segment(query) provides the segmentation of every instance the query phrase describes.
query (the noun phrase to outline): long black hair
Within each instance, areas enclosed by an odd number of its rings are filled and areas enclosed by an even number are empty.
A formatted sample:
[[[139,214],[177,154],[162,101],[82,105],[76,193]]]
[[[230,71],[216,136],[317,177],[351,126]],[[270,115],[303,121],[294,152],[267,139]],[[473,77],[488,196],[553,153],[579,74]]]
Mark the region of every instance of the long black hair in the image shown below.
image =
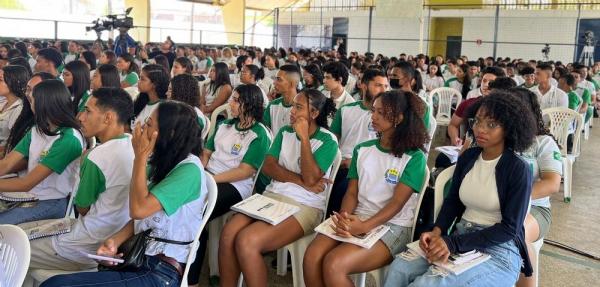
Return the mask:
[[[8,87],[9,91],[15,95],[18,98],[26,102],[25,96],[27,84],[30,78],[28,71],[24,67],[17,65],[9,65],[2,68],[4,81]]]
[[[97,68],[96,57],[94,53],[90,51],[83,51],[81,54],[82,57],[85,61],[90,67],[90,70],[94,70]]]
[[[149,179],[153,184],[157,184],[163,180],[172,169],[190,154],[199,155],[202,151],[201,129],[198,122],[196,113],[193,108],[186,104],[174,101],[167,101],[159,104],[157,108],[158,120],[158,135],[152,156],[149,161],[150,170]]]
[[[189,74],[181,74],[176,76],[171,79],[171,99],[185,103],[193,107],[200,107],[200,91],[197,79]]]
[[[300,91],[299,95],[301,94],[305,96],[309,107],[312,107],[319,111],[319,114],[315,120],[318,126],[319,126],[329,130],[328,119],[330,116],[332,119],[335,114],[336,110],[336,106],[332,99],[324,96],[323,93],[315,89],[307,88]]]
[[[168,90],[169,82],[169,75],[162,65],[154,64],[150,64],[145,66],[142,70],[152,83],[154,85],[155,91],[159,99],[166,99],[166,94]],[[134,103],[134,115],[137,117],[141,111],[145,108],[149,101],[149,95],[146,93],[140,93],[136,99]]]
[[[109,87],[120,88],[120,79],[118,70],[115,65],[109,64],[105,64],[98,66],[98,67],[95,72],[95,73],[99,73],[102,87]]]
[[[245,66],[253,77],[254,77],[254,80],[257,81],[264,79],[265,74],[263,69],[258,68],[258,66],[257,66],[253,64],[249,65],[245,65]]]
[[[258,86],[251,84],[247,85],[241,84],[233,90],[238,93],[239,97],[238,101],[240,105],[240,110],[244,113],[239,113],[247,118],[251,117],[258,122],[262,122],[264,110],[263,95],[262,90]]]
[[[392,137],[392,146],[391,151],[396,157],[400,157],[407,151],[420,148],[423,152],[425,144],[430,141],[427,131],[424,125],[423,118],[425,106],[422,100],[413,93],[400,90],[392,90],[381,94],[374,100],[380,100],[385,111],[384,118],[392,123],[396,122],[399,115],[403,116],[402,121],[396,125]]]
[[[16,65],[24,67],[27,71],[29,78],[33,73],[33,72],[30,65],[26,58],[22,57],[14,57],[16,58],[12,58],[8,61],[9,65]]]
[[[470,66],[466,64],[463,64],[457,67],[463,71],[464,76],[462,84],[462,88],[461,93],[463,97],[463,99],[465,99],[471,88],[471,79],[468,73]]]
[[[129,67],[125,74],[133,73],[134,72],[139,75],[140,71],[139,67],[135,61],[134,57],[132,55],[128,54],[123,54],[118,57],[127,62],[129,63]]]
[[[231,85],[229,74],[228,65],[222,62],[218,62],[211,67],[214,69],[215,75],[215,81],[211,80],[209,86],[209,91],[211,94],[215,92],[218,88],[224,85]]]
[[[318,89],[322,84],[323,82],[323,74],[319,66],[315,64],[310,64],[306,66],[303,69],[313,77],[313,81],[312,85],[306,87]]]
[[[397,68],[401,70],[411,82],[411,90],[415,93],[419,93],[419,91],[423,89],[423,83],[421,75],[421,73],[416,70],[410,63],[404,61],[400,61],[394,65],[394,68]],[[416,81],[413,85],[412,80]]]
[[[71,73],[73,78],[71,86],[68,88],[72,97],[72,104],[74,112],[77,113],[78,109],[79,103],[84,93],[89,91],[90,87],[90,71],[87,65],[80,61],[72,61],[65,65],[65,70],[67,70]]]
[[[537,95],[533,92],[528,89],[524,88],[520,88],[512,88],[508,90],[510,94],[522,100],[527,103],[531,110],[535,119],[537,127],[536,132],[537,135],[550,135],[549,131],[546,127],[543,120],[542,112]]]
[[[79,130],[80,126],[75,117],[75,114],[72,108],[71,96],[68,90],[62,81],[54,79],[49,80],[44,80],[34,87],[32,94],[34,101],[34,119],[37,131],[48,136],[57,136],[56,130],[52,130],[51,125],[63,128],[73,128]]]

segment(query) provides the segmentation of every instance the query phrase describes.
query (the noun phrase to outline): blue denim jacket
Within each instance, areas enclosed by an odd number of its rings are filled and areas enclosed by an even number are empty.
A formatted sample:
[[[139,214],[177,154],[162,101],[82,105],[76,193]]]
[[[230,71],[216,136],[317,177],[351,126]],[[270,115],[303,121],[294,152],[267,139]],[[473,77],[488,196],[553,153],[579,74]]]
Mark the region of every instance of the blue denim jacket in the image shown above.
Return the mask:
[[[525,241],[524,222],[527,212],[533,185],[532,172],[527,163],[512,151],[507,149],[503,153],[496,167],[496,181],[502,218],[501,222],[479,231],[460,235],[452,234],[443,238],[451,252],[464,252],[476,249],[480,249],[514,240],[519,250],[524,263],[521,271],[527,276],[531,276],[533,270],[529,258]],[[435,224],[445,235],[455,220],[459,221],[466,208],[459,198],[459,190],[463,179],[473,166],[482,151],[478,146],[467,150],[460,156],[457,162],[455,171],[453,175],[451,188],[443,203],[440,213]]]

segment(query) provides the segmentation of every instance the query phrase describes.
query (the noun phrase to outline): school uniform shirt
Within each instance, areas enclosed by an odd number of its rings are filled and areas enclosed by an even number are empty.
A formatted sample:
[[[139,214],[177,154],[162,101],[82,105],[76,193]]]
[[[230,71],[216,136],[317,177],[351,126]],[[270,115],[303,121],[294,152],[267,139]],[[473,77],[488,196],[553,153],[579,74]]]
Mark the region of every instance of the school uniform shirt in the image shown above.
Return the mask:
[[[585,89],[592,95],[596,94],[596,89],[595,85],[591,82],[587,80],[583,80],[579,83],[578,83],[577,87],[580,87]]]
[[[133,166],[134,154],[130,134],[124,134],[97,146],[84,156],[79,173],[79,180],[74,201],[75,205],[82,208],[90,208],[86,216],[80,216],[71,229],[70,233],[52,237],[52,244],[57,253],[62,257],[83,264],[93,264],[95,261],[82,255],[80,251],[95,254],[99,244],[121,229],[129,220],[129,192]]]
[[[471,83],[470,90],[474,90],[478,89],[479,84],[480,85],[479,81],[480,83],[480,78],[478,77],[474,77],[471,81]]]
[[[0,112],[0,146],[5,146],[11,130],[15,122],[19,116],[22,110],[23,106],[23,99],[17,98],[13,103],[2,112]],[[4,101],[1,105],[0,110],[4,109],[8,102]]]
[[[552,172],[562,176],[562,171],[563,169],[561,152],[553,138],[547,135],[538,135],[528,150],[520,154],[520,155],[531,167],[534,182],[540,180],[540,174],[544,172]],[[532,205],[550,208],[550,196],[531,200],[531,205]]]
[[[207,135],[209,131],[207,125],[208,127],[207,122],[208,124],[209,120],[202,112],[198,107],[194,107],[197,117],[197,120],[200,126],[202,132],[201,132],[203,140]]]
[[[159,99],[159,101],[152,103],[148,102],[144,108],[135,118],[134,123],[132,127],[132,131],[139,122],[142,126],[158,106],[161,101]]]
[[[68,63],[73,61],[78,60],[79,56],[79,54],[77,53],[69,53],[65,55],[64,60],[64,64],[68,64]]]
[[[213,61],[211,57],[208,57],[198,61],[197,62],[195,66],[196,69],[202,71],[206,71],[212,67]]]
[[[590,92],[586,89],[581,87],[576,87],[578,88],[573,91],[582,99],[582,104],[585,103],[586,103],[589,105],[593,104],[592,103],[591,96]]]
[[[470,91],[469,92],[466,99],[477,98],[482,96],[482,93],[480,88],[477,88]]]
[[[221,60],[220,58],[218,62],[222,62],[228,65],[229,66],[233,65],[234,67],[236,64],[236,57],[233,56],[228,58],[222,57]]]
[[[264,94],[269,94],[273,89],[273,80],[270,78],[266,77],[262,79],[257,81],[256,84],[258,86],[261,88]],[[268,103],[268,96],[267,98],[267,102],[265,102],[265,107]]]
[[[357,80],[355,76],[352,74],[350,74],[348,78],[347,83],[345,86],[345,91],[350,94],[355,88]]]
[[[121,82],[125,81],[127,83],[131,86],[137,86],[138,80],[139,82],[139,77],[137,73],[133,72],[126,74],[120,74],[120,80]]]
[[[355,102],[354,98],[353,98],[347,90],[344,90],[342,95],[335,99],[333,99],[334,102],[336,106],[336,109],[340,108],[343,105]],[[331,98],[331,92],[329,91],[323,91],[323,93],[327,98]]]
[[[440,87],[443,87],[444,85],[444,81],[442,77],[438,76],[431,77],[428,75],[424,75],[423,80],[425,87],[430,91]]]
[[[401,157],[394,156],[390,151],[381,147],[378,138],[361,143],[355,147],[347,178],[358,180],[358,203],[354,213],[361,216],[372,217],[387,205],[393,197],[396,187],[400,182],[412,188],[413,193],[400,211],[387,222],[406,227],[413,227],[413,220],[418,199],[418,194],[421,190],[425,181],[426,158],[422,150],[413,150],[405,152]]]
[[[581,97],[574,91],[571,91],[567,94],[568,98],[568,108],[578,112],[578,110],[583,101]]]
[[[540,93],[539,86],[537,86],[531,90],[538,95],[538,101],[539,99],[541,110],[554,107],[561,107],[568,108],[568,98],[567,94],[563,91],[552,85],[549,90],[544,94]]]
[[[449,79],[444,83],[444,87],[448,87],[452,88],[456,90],[460,93],[462,93],[462,90],[463,84],[459,82],[457,78],[455,77],[453,77]]]
[[[293,105],[287,105],[284,100],[282,95],[282,97],[272,100],[267,106],[264,112],[263,122],[266,126],[270,128],[275,136],[283,126],[289,125],[290,121],[290,112]]]
[[[258,171],[262,164],[266,154],[269,149],[272,139],[270,132],[261,122],[255,122],[250,128],[244,129],[239,129],[239,119],[229,119],[221,122],[216,129],[215,133],[208,139],[206,146],[212,153],[206,169],[213,174],[219,174],[238,167],[242,163],[248,164]],[[241,197],[245,199],[252,194],[253,177],[231,183],[239,193]]]
[[[558,87],[558,81],[556,79],[552,78],[550,78],[550,82],[551,86],[556,87]]]
[[[90,97],[91,96],[89,91],[85,91],[81,98],[79,103],[78,106],[78,112],[82,112],[85,111],[85,106]]]
[[[66,198],[75,186],[79,164],[78,158],[81,156],[84,145],[84,141],[81,134],[78,130],[71,128],[58,128],[55,136],[49,136],[42,133],[34,125],[27,133],[16,146],[14,150],[27,158],[28,164],[27,173],[31,172],[38,164],[40,164],[52,170],[52,173],[29,191],[30,194],[41,200],[59,199]]]
[[[516,75],[510,78],[514,81],[515,81],[516,85],[518,86],[522,85],[525,81],[522,76],[518,75]]]
[[[279,70],[278,68],[273,69],[269,69],[265,67],[263,67],[264,74],[266,79],[267,77],[273,80],[274,81],[276,80],[277,74]]]
[[[539,85],[535,84],[531,86],[527,86],[525,82],[524,82],[517,87],[522,88],[524,88],[529,90],[533,92],[535,92],[535,88],[536,90],[538,86]]]
[[[150,235],[154,237],[182,242],[189,242],[194,240],[199,230],[202,217],[202,210],[206,202],[207,194],[206,181],[202,164],[197,156],[191,154],[173,168],[161,182],[149,184],[150,193],[155,196],[162,206],[161,210],[141,220],[134,220],[134,234],[136,234],[152,228]],[[181,263],[186,263],[192,244],[185,245],[171,244],[152,240],[148,242],[145,255],[152,256],[160,254],[173,258]]]
[[[451,73],[447,65],[443,64],[441,68],[442,70],[442,75],[444,79],[444,80],[448,80],[454,77],[455,77],[454,74]]]
[[[355,146],[365,141],[376,138],[377,134],[372,125],[370,109],[365,106],[363,101],[356,102],[344,105],[336,111],[330,130],[339,137],[339,145],[342,156],[343,159],[351,159]]]
[[[32,71],[36,70],[35,69],[35,66],[37,62],[37,60],[31,56],[29,55],[28,55],[27,59]]]
[[[297,174],[301,174],[301,157],[301,143],[292,127],[288,125],[280,129],[270,149],[267,154],[274,157],[282,167]],[[310,143],[313,157],[319,168],[324,174],[323,178],[329,178],[331,167],[337,153],[338,147],[338,143],[334,134],[320,126],[314,134],[310,136]],[[301,204],[318,209],[325,210],[326,205],[324,192],[316,193],[309,191],[300,186],[290,182],[280,182],[273,179],[264,190],[284,195],[296,201]]]

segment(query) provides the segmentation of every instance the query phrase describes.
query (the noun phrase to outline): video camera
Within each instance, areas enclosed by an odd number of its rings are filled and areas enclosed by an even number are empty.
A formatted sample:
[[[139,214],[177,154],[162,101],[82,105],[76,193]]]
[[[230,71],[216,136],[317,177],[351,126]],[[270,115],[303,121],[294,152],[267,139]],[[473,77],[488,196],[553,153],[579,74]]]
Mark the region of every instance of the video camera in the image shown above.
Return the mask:
[[[98,34],[105,30],[112,31],[110,30],[121,28],[126,28],[128,29],[133,28],[133,18],[128,16],[133,8],[134,7],[129,7],[124,14],[106,15],[108,16],[101,17],[96,20],[92,21],[92,26],[87,26],[86,29],[87,32],[94,30]]]

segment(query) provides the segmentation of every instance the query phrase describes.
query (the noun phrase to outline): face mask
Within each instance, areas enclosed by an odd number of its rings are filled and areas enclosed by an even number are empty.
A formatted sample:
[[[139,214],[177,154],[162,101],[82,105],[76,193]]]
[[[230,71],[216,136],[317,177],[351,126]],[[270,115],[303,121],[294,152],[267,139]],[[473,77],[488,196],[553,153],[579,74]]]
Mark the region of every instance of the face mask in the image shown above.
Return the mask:
[[[390,87],[393,89],[399,89],[401,88],[400,81],[399,79],[390,79]]]

